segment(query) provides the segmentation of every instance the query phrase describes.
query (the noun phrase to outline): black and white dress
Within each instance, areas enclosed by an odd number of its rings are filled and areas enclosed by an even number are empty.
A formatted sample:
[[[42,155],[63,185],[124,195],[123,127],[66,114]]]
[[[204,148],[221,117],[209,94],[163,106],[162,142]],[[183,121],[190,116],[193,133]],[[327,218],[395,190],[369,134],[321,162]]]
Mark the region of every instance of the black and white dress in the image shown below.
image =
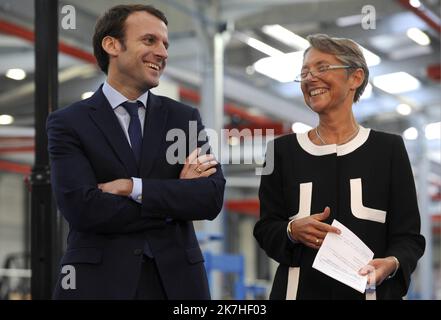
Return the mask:
[[[279,263],[270,297],[272,299],[364,299],[364,295],[311,267],[317,251],[299,243],[293,243],[287,236],[287,225],[290,220],[322,212],[327,205],[332,209],[327,224],[336,219],[357,235],[374,253],[374,258],[393,256],[397,257],[400,263],[400,268],[394,277],[383,282],[377,289],[377,299],[401,299],[407,292],[411,275],[424,251],[425,245],[424,237],[420,233],[420,219],[414,181],[408,156],[402,138],[398,136],[360,127],[359,132],[355,138],[343,145],[329,145],[319,146],[312,143],[307,134],[291,134],[276,139],[267,149],[266,166],[274,164],[274,169],[271,174],[262,176],[259,192],[260,206],[260,219],[255,225],[254,236],[267,255]]]

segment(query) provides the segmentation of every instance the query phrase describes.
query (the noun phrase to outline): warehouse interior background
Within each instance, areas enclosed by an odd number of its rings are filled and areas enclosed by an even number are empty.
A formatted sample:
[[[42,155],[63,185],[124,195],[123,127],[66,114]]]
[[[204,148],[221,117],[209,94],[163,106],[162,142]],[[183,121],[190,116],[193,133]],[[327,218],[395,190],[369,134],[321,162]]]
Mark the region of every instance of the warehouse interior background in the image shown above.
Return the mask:
[[[93,0],[59,1],[58,108],[89,96],[105,79],[104,74],[93,64],[92,35],[97,17],[113,5],[128,3],[152,4],[164,12],[168,19],[170,45],[168,63],[159,86],[153,91],[176,99],[200,109],[203,121],[208,128],[249,129],[255,136],[260,128],[262,136],[252,145],[239,134],[228,134],[220,150],[241,150],[233,163],[223,165],[227,183],[224,208],[219,218],[212,222],[197,222],[196,226],[210,277],[212,294],[214,299],[267,299],[276,264],[259,248],[251,233],[260,211],[257,195],[260,178],[254,171],[262,162],[266,143],[271,137],[306,130],[317,125],[317,117],[305,106],[299,85],[293,81],[300,67],[307,34],[319,33],[354,39],[364,48],[371,74],[370,83],[360,102],[354,105],[355,116],[362,126],[402,135],[405,140],[415,177],[422,222],[422,232],[427,242],[426,251],[413,275],[407,299],[441,299],[441,107],[440,66],[441,0],[435,0],[216,0],[153,0],[149,1]],[[0,299],[30,299],[30,189],[29,178],[34,159],[35,137],[34,97],[35,89],[34,0],[0,0]],[[61,224],[61,241],[65,241],[65,225]],[[73,12],[76,19],[67,20],[67,15]]]

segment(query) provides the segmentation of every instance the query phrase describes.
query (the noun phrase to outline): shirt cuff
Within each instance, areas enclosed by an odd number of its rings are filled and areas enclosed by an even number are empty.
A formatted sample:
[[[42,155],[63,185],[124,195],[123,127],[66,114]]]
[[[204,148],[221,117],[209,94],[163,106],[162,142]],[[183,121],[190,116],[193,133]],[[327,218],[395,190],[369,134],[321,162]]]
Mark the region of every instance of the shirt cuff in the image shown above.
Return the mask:
[[[140,178],[132,177],[133,185],[132,191],[130,195],[130,198],[137,202],[141,204],[142,202],[142,179]]]
[[[294,244],[298,244],[300,242],[296,240],[291,237],[290,229],[291,223],[295,220],[293,219],[291,220],[290,220],[287,226],[287,235],[290,241]]]

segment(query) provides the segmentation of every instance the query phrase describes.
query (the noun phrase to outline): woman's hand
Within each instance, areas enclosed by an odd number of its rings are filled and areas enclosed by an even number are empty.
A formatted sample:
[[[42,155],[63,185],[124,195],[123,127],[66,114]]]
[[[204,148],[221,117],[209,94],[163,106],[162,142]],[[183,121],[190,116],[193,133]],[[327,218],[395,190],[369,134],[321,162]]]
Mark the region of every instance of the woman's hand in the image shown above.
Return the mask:
[[[394,273],[399,266],[397,263],[397,259],[391,256],[391,257],[372,259],[368,264],[368,266],[372,266],[375,270],[375,285],[378,286],[390,275]],[[363,267],[359,272],[360,275],[366,275],[369,273],[371,268],[367,267]]]
[[[339,234],[342,232],[339,229],[326,223],[322,222],[328,218],[330,213],[330,208],[326,207],[322,213],[314,214],[291,222],[291,237],[295,240],[300,242],[311,248],[315,249],[319,249],[322,243],[324,238],[328,232],[331,232]]]

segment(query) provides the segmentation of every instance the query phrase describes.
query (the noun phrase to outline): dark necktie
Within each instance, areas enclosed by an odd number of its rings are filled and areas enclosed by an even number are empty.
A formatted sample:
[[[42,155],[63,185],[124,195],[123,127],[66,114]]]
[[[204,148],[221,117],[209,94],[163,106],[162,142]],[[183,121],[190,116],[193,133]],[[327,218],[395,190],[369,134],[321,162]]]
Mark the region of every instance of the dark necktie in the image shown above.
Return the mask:
[[[125,101],[122,105],[130,115],[130,120],[128,129],[128,133],[131,145],[136,161],[139,166],[141,156],[142,144],[142,129],[140,119],[138,113],[138,107],[142,107],[142,103],[138,101],[136,102],[131,102]]]
[[[135,158],[139,167],[141,155],[142,145],[142,129],[140,120],[138,112],[138,108],[143,106],[140,101],[135,102],[131,102],[125,101],[122,105],[130,115],[130,121],[128,131],[130,141]],[[151,249],[148,242],[146,240],[143,250],[144,255],[148,256],[148,257],[152,258],[153,256]]]

